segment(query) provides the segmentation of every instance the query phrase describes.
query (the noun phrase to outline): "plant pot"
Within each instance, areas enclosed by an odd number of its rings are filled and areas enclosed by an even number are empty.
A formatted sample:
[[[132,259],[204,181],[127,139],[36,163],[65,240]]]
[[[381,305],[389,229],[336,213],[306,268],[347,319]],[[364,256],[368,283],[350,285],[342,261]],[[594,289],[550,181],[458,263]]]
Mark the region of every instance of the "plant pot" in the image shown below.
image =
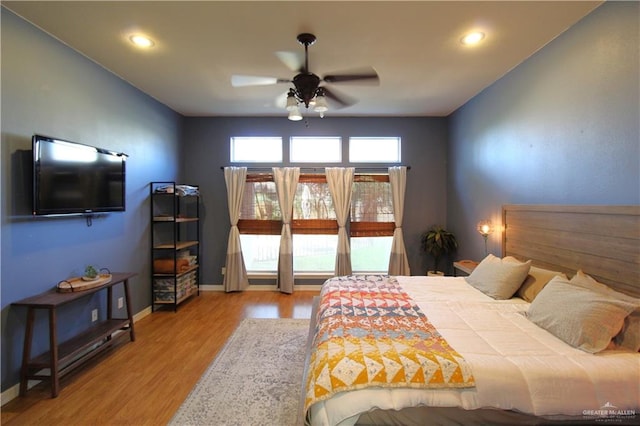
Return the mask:
[[[438,271],[427,271],[427,276],[432,277],[440,277],[444,276],[444,272]]]

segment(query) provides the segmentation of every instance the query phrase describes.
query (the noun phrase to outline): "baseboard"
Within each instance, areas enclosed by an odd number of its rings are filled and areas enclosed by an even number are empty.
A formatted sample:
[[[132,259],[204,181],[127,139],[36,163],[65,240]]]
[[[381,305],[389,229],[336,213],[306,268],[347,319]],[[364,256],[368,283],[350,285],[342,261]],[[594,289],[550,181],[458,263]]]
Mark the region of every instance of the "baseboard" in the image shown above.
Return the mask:
[[[244,291],[279,291],[276,285],[272,284],[273,285],[251,285]],[[319,285],[311,285],[294,285],[294,291],[319,291],[322,287]],[[200,291],[224,291],[224,286],[220,284],[218,285],[200,285]]]
[[[200,285],[200,291],[224,291],[224,288],[222,284],[217,284],[213,285]]]
[[[139,321],[143,318],[151,314],[152,311],[151,306],[148,306],[136,314],[134,314],[133,318],[134,324]]]
[[[0,394],[1,404],[2,406],[7,403],[19,396],[19,384],[16,384]],[[34,386],[41,382],[37,380],[30,380],[28,383],[28,389],[30,389]]]

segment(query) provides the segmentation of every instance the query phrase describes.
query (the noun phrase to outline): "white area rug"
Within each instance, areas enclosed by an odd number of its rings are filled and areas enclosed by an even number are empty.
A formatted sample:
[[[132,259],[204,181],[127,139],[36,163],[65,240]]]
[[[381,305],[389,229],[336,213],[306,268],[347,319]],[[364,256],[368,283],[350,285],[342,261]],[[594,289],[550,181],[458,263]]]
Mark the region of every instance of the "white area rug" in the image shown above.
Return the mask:
[[[195,426],[214,425],[263,425],[294,426],[297,421],[302,382],[306,344],[310,320],[302,319],[244,319],[217,356],[168,424],[176,426],[191,425]]]

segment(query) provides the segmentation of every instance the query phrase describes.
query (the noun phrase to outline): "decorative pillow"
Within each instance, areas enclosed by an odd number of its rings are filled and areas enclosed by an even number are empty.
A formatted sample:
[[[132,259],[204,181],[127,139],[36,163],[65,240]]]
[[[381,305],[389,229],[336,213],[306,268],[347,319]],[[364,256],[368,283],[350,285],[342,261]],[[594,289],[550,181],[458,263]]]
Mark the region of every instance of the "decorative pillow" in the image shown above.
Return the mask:
[[[585,287],[573,285],[566,279],[556,275],[541,291],[530,305],[527,316],[530,320],[572,346],[587,352],[594,353],[601,351],[609,345],[612,339],[623,327],[624,319],[638,306],[634,304]]]
[[[625,318],[623,329],[614,338],[616,345],[636,352],[640,351],[640,299],[632,297],[622,293],[618,292],[604,284],[599,282],[592,277],[586,274],[582,270],[578,270],[576,274],[571,280],[571,284],[591,289],[608,295],[615,298],[635,304],[637,307],[630,315]]]
[[[559,276],[566,279],[567,277],[563,272],[555,271],[531,266],[527,277],[522,285],[517,291],[517,295],[526,301],[531,302],[534,300],[537,295],[552,278],[556,276]]]
[[[640,306],[640,299],[624,294],[613,289],[605,284],[599,282],[592,277],[586,274],[582,270],[578,270],[575,276],[571,277],[570,283],[574,285],[590,289],[596,291],[633,303],[638,303]]]
[[[501,259],[491,254],[486,257],[478,265],[466,279],[469,284],[491,297],[495,299],[504,300],[512,297],[526,278],[530,268],[530,261],[525,262],[521,262],[512,257]]]
[[[640,309],[637,309],[624,319],[623,329],[615,336],[614,341],[617,346],[628,349],[634,352],[640,352]]]

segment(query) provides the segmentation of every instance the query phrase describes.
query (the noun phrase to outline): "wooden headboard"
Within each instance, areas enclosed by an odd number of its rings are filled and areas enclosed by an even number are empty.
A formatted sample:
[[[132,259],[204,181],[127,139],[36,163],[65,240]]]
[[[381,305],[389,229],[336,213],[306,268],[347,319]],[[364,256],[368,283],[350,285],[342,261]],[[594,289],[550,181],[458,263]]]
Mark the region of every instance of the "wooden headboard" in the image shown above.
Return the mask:
[[[580,206],[558,205],[504,205],[502,211],[504,227],[502,249],[502,256],[513,256],[521,260],[532,259],[532,265],[544,268],[565,272],[570,278],[579,269],[615,289],[640,298],[640,206]]]

